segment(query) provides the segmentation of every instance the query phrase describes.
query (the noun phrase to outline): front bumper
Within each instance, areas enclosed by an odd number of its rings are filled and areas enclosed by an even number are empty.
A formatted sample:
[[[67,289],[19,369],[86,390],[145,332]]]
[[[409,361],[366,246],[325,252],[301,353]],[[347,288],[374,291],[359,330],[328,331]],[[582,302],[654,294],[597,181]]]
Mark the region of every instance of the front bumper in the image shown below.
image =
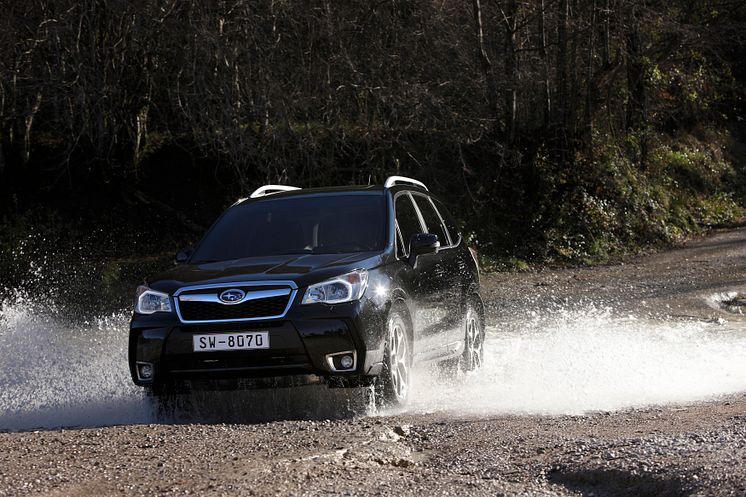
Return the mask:
[[[278,320],[204,324],[182,324],[175,314],[135,315],[131,321],[129,343],[129,361],[132,378],[135,384],[145,386],[183,380],[203,380],[301,375],[311,374],[328,377],[343,377],[378,374],[381,367],[388,305],[378,306],[367,300],[334,305],[318,304],[297,306],[297,301],[283,318]],[[194,352],[192,335],[200,334],[249,331],[268,331],[270,347],[266,349],[233,351]],[[356,360],[351,368],[339,372],[329,355],[351,352]],[[152,366],[152,377],[141,378],[138,368],[145,364]]]

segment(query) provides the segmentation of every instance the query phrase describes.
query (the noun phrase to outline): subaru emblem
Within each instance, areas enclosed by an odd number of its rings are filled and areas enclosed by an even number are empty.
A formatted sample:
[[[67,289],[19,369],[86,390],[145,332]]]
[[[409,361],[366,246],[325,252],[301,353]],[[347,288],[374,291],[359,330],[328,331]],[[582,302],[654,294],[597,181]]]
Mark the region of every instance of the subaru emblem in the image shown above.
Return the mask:
[[[245,297],[245,292],[239,289],[230,289],[222,292],[219,296],[220,301],[226,304],[237,304],[241,302]]]

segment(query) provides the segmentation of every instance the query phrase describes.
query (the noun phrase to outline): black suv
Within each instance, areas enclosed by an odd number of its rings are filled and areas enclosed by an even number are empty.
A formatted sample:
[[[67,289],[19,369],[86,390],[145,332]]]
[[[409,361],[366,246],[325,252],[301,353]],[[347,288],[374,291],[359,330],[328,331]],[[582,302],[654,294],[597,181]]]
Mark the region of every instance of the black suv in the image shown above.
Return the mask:
[[[484,322],[477,263],[444,206],[417,180],[397,176],[388,178],[384,186],[372,186],[308,189],[271,185],[264,186],[223,213],[194,250],[177,253],[178,265],[138,287],[129,343],[129,361],[133,381],[157,394],[172,390],[176,384],[240,378],[314,375],[335,386],[372,384],[377,399],[396,404],[407,400],[411,366],[418,362],[446,362],[468,372],[480,366],[483,358]]]

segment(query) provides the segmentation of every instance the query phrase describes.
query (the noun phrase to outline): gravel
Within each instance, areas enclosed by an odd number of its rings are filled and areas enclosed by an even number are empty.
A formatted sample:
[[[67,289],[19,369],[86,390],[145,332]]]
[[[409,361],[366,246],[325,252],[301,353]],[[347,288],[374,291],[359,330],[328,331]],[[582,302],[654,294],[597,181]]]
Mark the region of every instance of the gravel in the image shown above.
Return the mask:
[[[594,413],[578,416],[420,414],[370,415],[357,411],[334,421],[303,419],[262,423],[232,424],[210,423],[137,425],[0,433],[0,496],[45,495],[375,495],[666,496],[746,496],[746,394],[737,394],[700,403]],[[673,251],[641,257],[621,265],[582,269],[551,269],[538,272],[488,275],[483,282],[491,322],[516,321],[529,305],[568,305],[589,299],[613,303],[619,309],[672,318],[709,320],[726,319],[741,326],[743,317],[705,299],[708,294],[746,292],[746,229],[722,232]]]

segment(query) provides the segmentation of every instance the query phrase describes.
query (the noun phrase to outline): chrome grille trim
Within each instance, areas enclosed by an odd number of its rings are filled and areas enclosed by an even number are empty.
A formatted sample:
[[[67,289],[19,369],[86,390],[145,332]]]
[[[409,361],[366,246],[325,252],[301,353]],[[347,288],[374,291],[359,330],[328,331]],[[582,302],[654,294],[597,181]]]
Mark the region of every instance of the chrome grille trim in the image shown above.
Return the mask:
[[[209,294],[192,294],[182,295],[178,297],[180,302],[206,302],[227,305],[233,305],[252,300],[283,296],[290,294],[293,291],[288,287],[287,289],[263,290],[247,292],[244,298],[240,301],[227,303],[220,300],[219,296],[213,293]]]
[[[211,284],[187,286],[179,288],[173,295],[173,299],[175,310],[180,322],[186,324],[201,324],[258,321],[280,319],[286,315],[295,299],[298,289],[294,281],[287,280],[271,280],[267,281],[233,281]],[[185,320],[182,316],[179,305],[179,301],[207,302],[225,304],[215,296],[214,300],[204,300],[214,295],[200,294],[192,294],[180,296],[183,292],[189,292],[197,290],[206,290],[222,288],[228,289],[238,287],[261,287],[263,286],[283,286],[288,287],[283,289],[259,290],[252,292],[248,291],[242,302],[253,300],[289,295],[288,302],[282,313],[274,316],[264,316],[245,318],[238,318],[214,320]]]

